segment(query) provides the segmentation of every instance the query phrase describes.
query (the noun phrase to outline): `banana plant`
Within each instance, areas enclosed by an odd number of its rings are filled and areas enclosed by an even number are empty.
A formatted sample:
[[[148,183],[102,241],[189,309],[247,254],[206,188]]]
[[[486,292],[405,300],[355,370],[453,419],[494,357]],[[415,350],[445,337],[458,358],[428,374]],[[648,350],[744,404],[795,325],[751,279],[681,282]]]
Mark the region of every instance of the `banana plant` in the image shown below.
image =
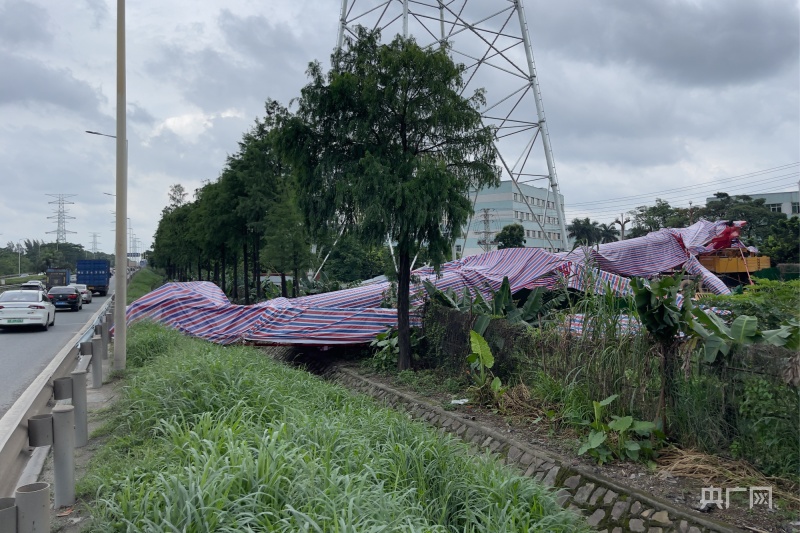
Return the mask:
[[[468,355],[467,360],[470,366],[470,372],[474,385],[470,387],[471,391],[480,403],[488,403],[491,401],[495,401],[503,394],[505,390],[501,382],[500,378],[492,375],[491,369],[494,365],[494,358],[487,342],[482,335],[471,329],[470,334],[470,345],[472,352]]]

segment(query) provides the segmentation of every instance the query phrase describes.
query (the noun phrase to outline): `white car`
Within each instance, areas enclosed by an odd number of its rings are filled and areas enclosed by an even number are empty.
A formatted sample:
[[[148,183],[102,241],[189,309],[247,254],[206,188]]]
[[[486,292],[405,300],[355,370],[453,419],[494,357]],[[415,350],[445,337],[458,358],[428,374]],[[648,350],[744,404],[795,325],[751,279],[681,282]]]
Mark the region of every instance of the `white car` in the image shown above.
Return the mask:
[[[46,286],[41,281],[35,280],[30,280],[23,283],[20,287],[20,289],[27,290],[38,290],[46,292],[47,290]]]
[[[87,285],[81,284],[72,283],[68,285],[76,288],[81,292],[82,298],[83,303],[91,303],[93,294],[90,290],[89,292]]]
[[[42,291],[26,290],[10,290],[0,293],[0,328],[33,325],[37,325],[46,331],[55,321],[55,307],[50,301],[46,293]]]

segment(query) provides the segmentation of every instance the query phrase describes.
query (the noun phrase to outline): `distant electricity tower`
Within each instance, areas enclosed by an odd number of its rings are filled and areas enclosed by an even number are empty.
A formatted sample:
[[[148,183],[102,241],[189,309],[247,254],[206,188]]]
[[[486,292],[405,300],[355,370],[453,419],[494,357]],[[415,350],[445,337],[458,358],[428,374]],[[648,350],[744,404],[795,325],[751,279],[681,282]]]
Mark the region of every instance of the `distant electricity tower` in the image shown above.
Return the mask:
[[[98,236],[101,234],[94,232],[90,233],[92,240],[90,252],[94,255],[93,256],[98,252]]]
[[[484,208],[475,214],[479,224],[484,229],[474,232],[480,236],[477,242],[485,253],[491,251],[495,243],[495,235],[496,233],[491,226],[496,225],[492,219],[493,214],[492,213],[493,209],[488,208]]]
[[[77,232],[66,230],[66,220],[76,218],[67,215],[66,204],[74,204],[66,199],[77,195],[74,194],[45,194],[56,199],[47,203],[52,204],[57,204],[56,214],[46,218],[51,219],[56,219],[57,229],[53,231],[45,232],[48,234],[56,233],[56,243],[66,243],[66,236],[69,232],[73,234]]]
[[[481,110],[484,124],[495,126],[497,133],[495,144],[504,179],[512,180],[524,200],[519,184],[546,179],[552,203],[560,225],[562,241],[550,242],[553,248],[567,249],[565,218],[534,60],[525,11],[521,0],[432,0],[425,2],[402,0],[342,0],[337,45],[341,49],[346,35],[354,36],[356,26],[381,30],[384,39],[391,39],[393,35],[413,36],[421,47],[436,47],[448,41],[453,61],[466,65],[464,95],[469,96],[478,88],[485,88],[486,106]],[[532,152],[538,139],[543,150],[538,157]],[[546,210],[541,220],[548,220]],[[531,216],[541,226],[538,216]]]

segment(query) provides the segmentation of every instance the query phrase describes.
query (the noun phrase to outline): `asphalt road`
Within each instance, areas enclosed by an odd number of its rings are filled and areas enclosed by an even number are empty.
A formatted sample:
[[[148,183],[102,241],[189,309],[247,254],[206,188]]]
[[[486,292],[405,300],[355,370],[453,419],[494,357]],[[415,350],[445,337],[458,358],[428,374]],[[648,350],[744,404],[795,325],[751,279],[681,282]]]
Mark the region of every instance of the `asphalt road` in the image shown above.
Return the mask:
[[[95,295],[91,303],[84,303],[82,311],[56,310],[55,324],[46,332],[38,329],[16,328],[0,329],[0,416],[1,418],[16,400],[67,343],[80,331],[84,331],[93,316],[111,295],[104,297]]]

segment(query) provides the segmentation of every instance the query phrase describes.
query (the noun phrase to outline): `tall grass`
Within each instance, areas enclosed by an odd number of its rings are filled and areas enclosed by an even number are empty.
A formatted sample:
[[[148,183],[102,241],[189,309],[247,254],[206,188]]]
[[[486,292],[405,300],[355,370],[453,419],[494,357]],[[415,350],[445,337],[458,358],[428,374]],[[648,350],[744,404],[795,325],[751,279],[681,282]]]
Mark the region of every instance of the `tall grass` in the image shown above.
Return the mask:
[[[144,268],[137,271],[132,277],[128,285],[126,294],[127,304],[129,304],[160,286],[164,284],[164,277],[160,275],[148,268]]]
[[[396,531],[454,532],[569,531],[586,530],[575,515],[559,508],[548,490],[488,457],[471,455],[464,444],[383,407],[364,396],[352,396],[346,390],[305,373],[274,363],[248,347],[222,348],[184,337],[166,346],[146,337],[161,335],[149,324],[146,335],[128,337],[132,346],[140,342],[160,346],[163,353],[131,373],[125,397],[118,402],[110,430],[115,436],[92,464],[90,478],[82,490],[95,494],[93,531],[308,531],[331,532]]]

